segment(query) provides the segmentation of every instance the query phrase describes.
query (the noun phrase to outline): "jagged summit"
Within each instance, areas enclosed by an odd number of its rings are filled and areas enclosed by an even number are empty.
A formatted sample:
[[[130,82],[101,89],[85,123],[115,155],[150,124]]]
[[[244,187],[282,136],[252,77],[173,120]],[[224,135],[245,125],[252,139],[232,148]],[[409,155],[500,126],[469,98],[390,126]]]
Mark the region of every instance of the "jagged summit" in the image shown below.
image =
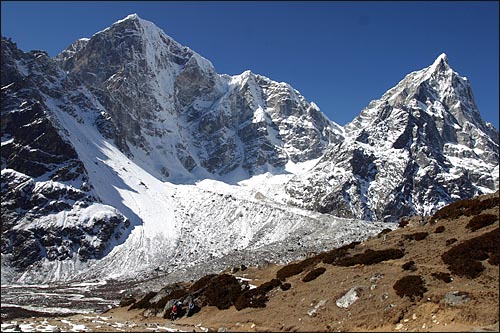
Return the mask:
[[[376,220],[393,220],[403,215],[430,214],[437,208],[451,201],[493,191],[498,188],[498,132],[482,120],[474,100],[470,82],[451,69],[444,52],[429,67],[410,73],[394,87],[387,91],[380,99],[372,101],[355,119],[344,127],[346,140],[341,146],[331,148],[309,174],[298,177],[287,185],[287,191],[299,201],[291,201],[325,212]]]
[[[132,13],[134,14],[130,14],[123,19],[116,22],[114,23],[117,23],[121,21],[130,20],[140,20],[140,19],[142,20],[138,15],[137,13]]]
[[[448,57],[446,53],[441,53],[436,59],[431,67],[435,67],[439,65],[440,64],[448,65]]]
[[[119,26],[123,24],[128,24],[132,23],[137,24],[136,27],[140,25],[142,25],[159,28],[153,23],[149,21],[143,19],[139,17],[139,15],[135,13],[131,14],[130,14],[123,18],[118,20],[115,22],[110,26],[103,30],[95,34],[97,34],[107,30],[113,27]]]

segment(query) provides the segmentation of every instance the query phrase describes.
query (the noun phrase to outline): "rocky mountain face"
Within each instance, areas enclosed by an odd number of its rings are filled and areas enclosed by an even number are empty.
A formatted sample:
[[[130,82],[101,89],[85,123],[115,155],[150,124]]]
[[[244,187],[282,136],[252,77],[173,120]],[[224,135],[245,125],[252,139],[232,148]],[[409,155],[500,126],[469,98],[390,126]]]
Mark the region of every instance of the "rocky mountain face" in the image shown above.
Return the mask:
[[[450,68],[447,58],[443,53],[429,68],[411,73],[378,100],[373,101],[350,123],[345,126],[346,141],[330,147],[319,163],[308,173],[292,180],[286,187],[293,203],[323,212],[371,220],[394,220],[407,215],[429,215],[439,207],[456,200],[494,191],[498,188],[498,131],[481,119],[468,80],[460,76]]]
[[[282,168],[288,161],[298,162],[320,157],[330,142],[342,140],[342,129],[325,117],[313,103],[309,103],[295,90],[287,84],[276,82],[248,71],[238,76],[232,77],[217,74],[211,63],[190,49],[179,44],[150,22],[143,20],[136,15],[131,15],[84,41],[80,40],[73,44],[56,58],[63,69],[86,84],[96,95],[107,111],[109,122],[101,130],[125,152],[139,160],[142,155],[155,155],[157,162],[155,166],[142,165],[159,177],[172,180],[177,176],[187,175],[192,172],[214,177],[224,175],[241,167],[251,175]]]
[[[74,256],[83,261],[93,258],[100,258],[109,250],[108,243],[117,240],[128,228],[128,220],[113,208],[99,203],[99,199],[95,197],[84,167],[74,148],[64,137],[64,129],[59,128],[51,110],[55,104],[77,117],[80,110],[93,107],[92,101],[85,95],[85,91],[70,80],[45,52],[39,51],[22,53],[11,40],[2,39],[1,100],[1,170],[2,262],[22,270],[44,258],[52,261],[68,259]]]
[[[358,220],[393,221],[404,215],[429,214],[449,202],[498,189],[498,132],[480,119],[469,82],[451,69],[444,54],[432,66],[411,74],[360,113],[358,117],[343,128],[326,118],[317,106],[289,85],[246,71],[235,77],[217,73],[211,62],[171,38],[152,23],[131,15],[88,38],[81,38],[52,60],[44,51],[21,52],[12,41],[2,38],[2,107],[1,111],[2,217],[2,267],[17,270],[2,269],[2,281],[19,279],[22,273],[28,282],[67,279],[77,275],[88,278],[139,274],[162,266],[169,272],[211,260],[214,270],[249,253],[272,259],[292,260],[318,249],[360,239],[384,226]],[[309,171],[296,176],[285,185],[291,165],[318,159],[318,163]],[[228,185],[268,172],[268,182],[248,188]],[[181,251],[174,248],[181,243],[185,248]],[[354,218],[348,221],[334,216]]]
[[[342,139],[342,129],[326,118],[313,103],[309,103],[288,84],[276,82],[248,71],[236,77],[217,74],[211,63],[188,48],[177,43],[151,23],[131,15],[91,37],[78,40],[53,60],[43,51],[21,52],[11,40],[2,39],[2,255],[2,282],[20,278],[25,282],[66,279],[86,269],[128,239],[126,251],[141,253],[129,259],[146,270],[149,261],[142,255],[155,257],[155,267],[171,262],[170,249],[180,239],[158,236],[146,246],[142,238],[157,234],[159,215],[171,217],[172,224],[181,219],[186,228],[203,223],[212,226],[216,217],[201,216],[199,221],[192,217],[176,216],[177,202],[163,199],[167,192],[157,179],[175,181],[223,177],[233,172],[235,181],[260,172],[282,171],[287,161],[297,162],[319,157],[331,141]],[[126,259],[121,251],[101,266],[112,267],[123,265]],[[197,262],[211,253],[210,247],[207,253],[194,252],[189,255]],[[130,159],[112,160],[119,155],[111,145],[110,140]],[[152,176],[159,189],[147,187],[145,173]],[[131,237],[132,228],[142,224],[146,226]],[[125,168],[126,164],[138,166],[136,173]],[[149,198],[139,199],[128,193],[140,193]],[[316,220],[299,215],[299,219],[312,223]],[[169,205],[168,211],[157,212],[163,205]],[[242,232],[230,229],[231,237]],[[169,247],[156,246],[168,241]],[[146,210],[144,202],[153,202]],[[251,239],[259,230],[251,230]],[[169,224],[164,229],[175,228]]]

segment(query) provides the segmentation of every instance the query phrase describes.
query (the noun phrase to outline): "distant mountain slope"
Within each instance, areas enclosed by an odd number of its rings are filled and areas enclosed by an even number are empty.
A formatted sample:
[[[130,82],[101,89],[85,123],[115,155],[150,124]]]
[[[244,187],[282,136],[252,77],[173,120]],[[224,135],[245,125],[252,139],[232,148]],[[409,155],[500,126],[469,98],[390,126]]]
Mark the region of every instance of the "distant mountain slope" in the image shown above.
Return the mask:
[[[319,162],[309,173],[296,177],[287,186],[287,191],[292,197],[292,203],[312,209],[337,215],[372,220],[396,220],[401,216],[417,214],[429,215],[447,203],[498,190],[498,133],[491,124],[485,123],[480,116],[472,94],[472,90],[468,80],[460,76],[450,68],[445,54],[439,56],[431,66],[408,75],[379,99],[371,102],[353,121],[345,126],[346,141],[331,146]]]

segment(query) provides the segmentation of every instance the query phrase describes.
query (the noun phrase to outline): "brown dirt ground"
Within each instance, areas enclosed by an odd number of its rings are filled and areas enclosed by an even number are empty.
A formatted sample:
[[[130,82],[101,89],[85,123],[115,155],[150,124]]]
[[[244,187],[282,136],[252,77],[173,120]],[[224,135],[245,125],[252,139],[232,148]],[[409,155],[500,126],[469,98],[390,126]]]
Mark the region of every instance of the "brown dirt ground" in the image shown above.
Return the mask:
[[[433,224],[410,223],[405,227],[388,233],[386,237],[374,237],[348,251],[352,254],[360,253],[367,249],[379,250],[391,248],[403,249],[406,254],[400,259],[386,261],[372,265],[359,265],[344,267],[321,263],[314,267],[326,267],[326,272],[312,281],[305,283],[301,281],[308,271],[286,279],[293,287],[286,291],[276,288],[269,292],[269,301],[265,308],[248,308],[238,311],[233,307],[226,310],[219,310],[212,306],[202,308],[200,312],[189,318],[185,317],[173,322],[160,318],[144,318],[141,310],[127,311],[126,307],[112,309],[101,316],[113,317],[113,321],[132,323],[137,326],[122,329],[133,331],[153,331],[145,325],[156,323],[189,331],[216,331],[222,327],[230,331],[435,331],[499,331],[499,267],[490,264],[485,260],[481,262],[486,268],[475,280],[452,275],[453,281],[446,283],[431,276],[436,272],[450,272],[440,257],[443,252],[465,240],[476,237],[499,227],[499,221],[473,232],[465,227],[472,217],[463,216],[454,220],[440,220]],[[407,275],[421,275],[427,289],[422,298],[412,301],[407,297],[400,298],[392,287],[396,281]],[[276,272],[281,266],[270,265],[266,268],[250,267],[233,275],[252,279],[251,284],[259,285],[276,277]],[[359,299],[347,308],[339,308],[335,301],[353,287],[360,287]],[[444,302],[445,294],[454,291],[469,293],[470,300],[464,304],[451,306]],[[403,235],[413,234],[417,232],[429,232],[428,237],[419,241],[404,239]],[[412,259],[415,263],[416,271],[404,271],[401,266]],[[499,216],[498,206],[482,212]],[[97,331],[113,331],[113,326],[101,327]],[[377,273],[383,276],[376,282],[372,282],[371,278]],[[443,233],[433,233],[438,226],[446,227]],[[446,241],[451,238],[456,238],[458,242],[447,246]],[[75,321],[82,320],[82,315],[70,317]],[[316,306],[316,314],[307,314]],[[498,196],[497,192],[486,197]],[[93,325],[87,325],[91,330]]]

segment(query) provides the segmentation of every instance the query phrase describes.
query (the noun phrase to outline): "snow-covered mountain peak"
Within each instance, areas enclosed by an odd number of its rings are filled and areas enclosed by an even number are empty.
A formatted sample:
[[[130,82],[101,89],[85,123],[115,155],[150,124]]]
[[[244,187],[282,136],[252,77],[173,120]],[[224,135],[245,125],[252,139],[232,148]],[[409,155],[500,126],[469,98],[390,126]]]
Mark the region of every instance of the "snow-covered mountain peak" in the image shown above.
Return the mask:
[[[123,24],[129,24],[133,23],[136,27],[143,26],[145,26],[154,29],[160,29],[154,25],[155,24],[151,22],[143,19],[139,17],[139,15],[135,13],[131,14],[130,14],[124,18],[119,20],[115,22],[109,27],[97,33],[100,33],[114,27],[119,26]]]
[[[441,53],[436,59],[434,62],[431,66],[432,69],[436,70],[441,69],[445,69],[449,68],[448,57],[445,53]]]
[[[294,197],[300,199],[299,204],[322,211],[368,219],[396,219],[405,214],[430,214],[437,208],[454,200],[492,191],[498,188],[498,132],[482,120],[475,102],[469,81],[463,78],[450,67],[446,54],[441,54],[431,65],[421,70],[410,73],[394,87],[387,91],[380,99],[372,101],[355,119],[344,127],[347,139],[340,146],[331,148],[308,174],[298,177],[287,185],[288,192]]]
[[[114,24],[129,20],[142,20],[137,13],[133,13],[126,16],[126,17],[122,19],[115,22]]]

